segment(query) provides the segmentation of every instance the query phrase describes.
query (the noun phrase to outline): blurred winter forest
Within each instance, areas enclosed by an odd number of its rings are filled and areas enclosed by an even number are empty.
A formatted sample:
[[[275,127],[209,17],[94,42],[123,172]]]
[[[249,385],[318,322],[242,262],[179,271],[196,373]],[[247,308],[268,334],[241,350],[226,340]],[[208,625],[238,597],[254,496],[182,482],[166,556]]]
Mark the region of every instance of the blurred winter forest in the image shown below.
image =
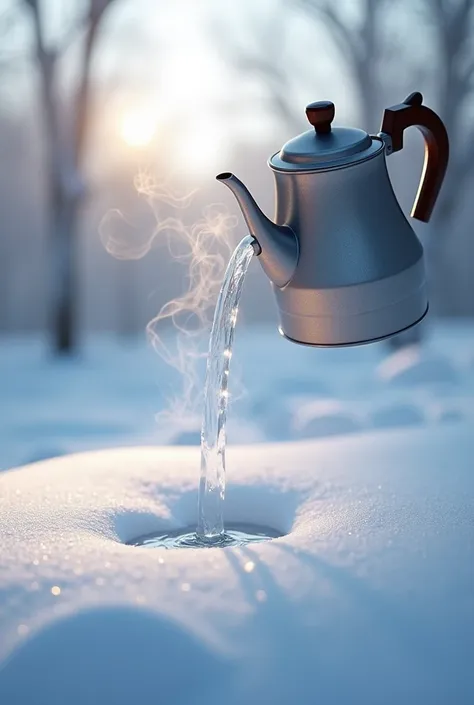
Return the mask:
[[[428,248],[433,306],[439,316],[474,316],[474,240],[472,236],[474,155],[474,0],[152,0],[0,0],[0,209],[0,332],[45,331],[54,349],[70,351],[88,331],[112,331],[124,336],[142,335],[147,323],[165,303],[188,287],[189,251],[196,256],[195,237],[209,255],[220,253],[210,274],[217,279],[230,247],[246,232],[238,214],[234,198],[213,178],[220,170],[238,173],[271,216],[273,208],[273,182],[265,160],[288,139],[307,128],[304,106],[313,100],[328,99],[336,103],[336,122],[378,132],[384,107],[401,102],[411,91],[420,90],[426,103],[444,118],[451,141],[451,160],[446,181],[431,224],[414,226]],[[396,192],[406,213],[410,211],[423,163],[422,137],[410,129],[403,151],[388,160]],[[246,286],[243,317],[249,322],[273,321],[275,313],[268,282],[255,266]]]

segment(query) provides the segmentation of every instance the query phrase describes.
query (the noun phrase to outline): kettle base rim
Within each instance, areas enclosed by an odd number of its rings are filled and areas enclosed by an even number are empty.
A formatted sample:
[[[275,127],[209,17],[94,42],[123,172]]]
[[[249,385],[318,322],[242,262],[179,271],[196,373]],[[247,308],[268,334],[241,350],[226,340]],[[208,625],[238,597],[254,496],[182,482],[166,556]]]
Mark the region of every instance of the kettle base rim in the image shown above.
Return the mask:
[[[337,348],[354,347],[366,345],[382,341],[403,333],[409,330],[420,323],[426,316],[429,310],[429,304],[428,304],[422,316],[407,326],[386,335],[357,341],[340,343],[316,343],[301,341],[291,337],[284,332],[281,326],[277,327],[281,336],[291,342],[308,347],[323,348]]]

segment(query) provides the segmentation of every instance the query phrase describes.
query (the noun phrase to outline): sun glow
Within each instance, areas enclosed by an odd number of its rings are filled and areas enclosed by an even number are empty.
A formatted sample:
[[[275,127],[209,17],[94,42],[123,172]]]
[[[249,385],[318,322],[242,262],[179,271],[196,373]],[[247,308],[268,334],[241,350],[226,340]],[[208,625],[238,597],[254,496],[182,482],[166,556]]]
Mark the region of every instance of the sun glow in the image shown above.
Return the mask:
[[[139,109],[135,109],[123,114],[120,122],[119,129],[120,136],[128,146],[137,148],[144,147],[150,144],[155,136],[156,128],[156,117],[151,110]]]

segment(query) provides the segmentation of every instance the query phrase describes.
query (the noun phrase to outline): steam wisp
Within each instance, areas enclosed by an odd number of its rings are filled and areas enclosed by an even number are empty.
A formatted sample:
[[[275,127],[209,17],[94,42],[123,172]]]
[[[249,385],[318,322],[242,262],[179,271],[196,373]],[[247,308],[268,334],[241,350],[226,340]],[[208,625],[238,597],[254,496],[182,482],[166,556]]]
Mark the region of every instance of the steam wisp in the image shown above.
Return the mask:
[[[200,376],[198,362],[203,356],[201,345],[204,333],[208,333],[212,318],[212,313],[232,248],[232,232],[237,224],[237,216],[230,215],[223,205],[217,204],[206,205],[199,220],[189,224],[177,214],[170,217],[161,217],[164,204],[170,206],[176,211],[185,211],[193,201],[196,190],[183,195],[174,193],[166,183],[157,181],[149,172],[140,172],[135,179],[135,187],[140,197],[144,199],[154,215],[155,224],[150,231],[146,232],[130,223],[119,210],[110,210],[103,219],[100,226],[100,236],[105,249],[117,259],[139,259],[145,256],[154,245],[166,241],[171,256],[186,267],[186,289],[181,295],[165,303],[154,318],[147,324],[147,335],[154,348],[164,361],[180,373],[182,387],[179,394],[168,400],[166,410],[158,414],[169,422],[197,417],[201,410],[202,398],[202,380]],[[167,322],[172,324],[176,331],[175,341],[170,345],[170,337],[164,334]]]

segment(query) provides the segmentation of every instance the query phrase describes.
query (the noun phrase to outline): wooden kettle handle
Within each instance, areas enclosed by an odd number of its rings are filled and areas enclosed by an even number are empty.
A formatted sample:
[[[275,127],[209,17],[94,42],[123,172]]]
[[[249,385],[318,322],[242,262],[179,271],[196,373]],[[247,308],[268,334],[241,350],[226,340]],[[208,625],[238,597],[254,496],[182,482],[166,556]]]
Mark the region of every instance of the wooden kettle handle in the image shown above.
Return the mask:
[[[392,153],[403,149],[403,131],[410,126],[416,126],[423,135],[425,143],[425,159],[421,178],[411,214],[412,217],[424,222],[428,222],[430,218],[444,179],[449,159],[449,141],[446,129],[440,117],[428,107],[422,105],[423,98],[421,93],[416,92],[409,95],[404,102],[385,109],[382,122],[381,132],[390,136],[392,143]]]

